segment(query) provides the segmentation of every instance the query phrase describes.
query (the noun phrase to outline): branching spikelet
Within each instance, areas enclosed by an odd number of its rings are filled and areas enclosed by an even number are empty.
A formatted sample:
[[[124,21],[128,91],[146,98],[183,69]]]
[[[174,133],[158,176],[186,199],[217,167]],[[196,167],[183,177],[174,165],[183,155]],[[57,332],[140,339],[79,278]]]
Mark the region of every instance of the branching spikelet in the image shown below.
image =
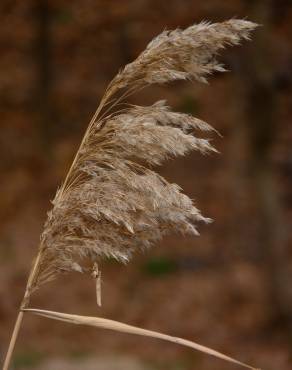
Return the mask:
[[[202,23],[183,30],[165,31],[151,42],[143,53],[133,62],[127,65],[110,83],[98,109],[89,125],[66,179],[56,195],[42,235],[38,262],[29,283],[29,294],[45,282],[52,279],[60,272],[73,270],[82,272],[87,271],[83,260],[88,259],[95,263],[103,257],[112,257],[120,261],[128,261],[134,250],[147,248],[171,231],[197,235],[196,223],[201,221],[208,222],[187,196],[182,193],[178,185],[170,183],[146,166],[160,164],[168,158],[184,155],[193,150],[206,154],[215,150],[208,140],[193,136],[198,130],[206,132],[211,131],[212,126],[187,114],[172,112],[162,100],[148,107],[130,106],[110,114],[105,108],[108,104],[112,108],[121,103],[128,95],[150,84],[167,82],[178,79],[189,79],[205,82],[207,76],[216,71],[225,70],[216,59],[217,53],[226,46],[238,44],[241,39],[248,39],[250,31],[257,25],[248,21],[231,20],[226,22],[213,24]]]
[[[254,23],[242,20],[230,20],[225,22],[212,24],[205,22],[190,27],[184,30],[179,29],[171,31],[165,31],[150,42],[144,52],[133,62],[127,65],[116,77],[113,82],[121,88],[129,85],[135,83],[139,85],[144,84],[163,83],[179,79],[194,79],[201,82],[206,82],[206,77],[216,71],[222,72],[226,70],[223,67],[216,59],[216,54],[227,45],[236,45],[243,39],[249,39],[249,34],[256,26]]]
[[[42,244],[46,246],[45,253],[51,258],[57,254],[52,270],[52,260],[44,274],[54,276],[56,271],[74,270],[83,271],[78,261],[87,256],[94,260],[104,256],[111,257],[121,261],[127,261],[135,249],[148,247],[172,229],[179,232],[197,234],[194,223],[198,221],[208,221],[200,213],[187,196],[181,193],[177,185],[169,183],[155,172],[133,161],[137,159],[150,164],[159,164],[168,157],[182,155],[193,149],[205,153],[215,150],[207,140],[197,138],[185,132],[198,127],[209,129],[208,125],[185,114],[172,113],[160,102],[150,107],[132,107],[127,112],[109,119],[103,127],[93,126],[91,134],[85,142],[74,170],[73,183],[61,196],[57,194],[52,211],[48,214],[48,218],[42,238]],[[180,121],[183,129],[179,128]]]

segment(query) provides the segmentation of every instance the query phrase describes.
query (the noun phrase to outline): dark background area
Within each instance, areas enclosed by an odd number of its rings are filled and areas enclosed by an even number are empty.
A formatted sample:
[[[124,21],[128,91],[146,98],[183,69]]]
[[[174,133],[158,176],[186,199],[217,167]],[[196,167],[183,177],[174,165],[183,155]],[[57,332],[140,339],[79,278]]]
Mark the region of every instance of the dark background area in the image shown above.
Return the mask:
[[[40,233],[56,189],[66,174],[86,127],[106,86],[121,67],[136,57],[151,39],[163,30],[184,27],[203,20],[220,21],[233,17],[244,17],[263,25],[253,34],[253,41],[225,51],[222,58],[231,72],[214,76],[208,85],[181,83],[147,89],[133,98],[132,102],[146,105],[165,97],[174,109],[191,113],[208,122],[221,132],[223,138],[215,137],[213,142],[222,154],[205,157],[196,154],[166,163],[159,171],[170,181],[178,183],[195,201],[204,214],[216,220],[213,224],[201,227],[201,237],[185,238],[173,235],[143,255],[137,255],[127,267],[110,261],[102,263],[103,279],[103,307],[96,308],[94,282],[79,274],[71,274],[43,287],[33,298],[31,306],[73,313],[102,316],[197,341],[267,370],[289,370],[292,363],[292,253],[291,245],[292,179],[291,119],[292,115],[292,5],[290,0],[232,0],[228,1],[208,0],[130,0],[14,1],[2,0],[0,6],[0,97],[1,119],[0,148],[1,153],[0,230],[0,326],[0,353],[5,353],[32,260],[37,250]],[[27,315],[17,345],[14,358],[15,369],[121,369],[220,370],[237,367],[176,345],[150,339],[68,325]]]

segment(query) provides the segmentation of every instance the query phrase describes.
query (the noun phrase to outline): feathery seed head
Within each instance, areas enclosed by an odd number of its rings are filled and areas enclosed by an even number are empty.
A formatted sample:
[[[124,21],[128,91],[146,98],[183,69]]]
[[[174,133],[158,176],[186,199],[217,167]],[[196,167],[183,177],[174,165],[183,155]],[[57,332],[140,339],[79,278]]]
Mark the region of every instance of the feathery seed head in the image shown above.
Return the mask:
[[[88,128],[65,181],[57,193],[43,231],[40,248],[41,257],[31,287],[31,292],[61,272],[74,271],[86,271],[83,261],[88,258],[94,263],[105,257],[111,257],[126,263],[134,250],[148,248],[170,231],[175,231],[185,234],[197,235],[196,223],[201,222],[209,222],[194,205],[191,199],[182,193],[178,185],[169,183],[146,165],[158,165],[168,158],[184,155],[194,150],[204,154],[216,151],[207,139],[198,138],[194,135],[198,131],[208,132],[214,130],[210,125],[190,115],[171,111],[164,101],[160,101],[150,106],[130,106],[120,112],[115,112],[102,118],[99,114],[120,89],[126,88],[129,93],[153,83],[163,83],[178,79],[188,79],[206,82],[206,78],[215,71],[225,70],[216,59],[218,52],[226,46],[238,44],[241,39],[248,39],[250,32],[257,26],[251,22],[233,19],[222,23],[211,24],[203,22],[183,30],[165,31],[149,43],[145,51],[140,54],[136,60],[126,66],[111,82]],[[119,103],[126,94],[114,99],[112,106]]]

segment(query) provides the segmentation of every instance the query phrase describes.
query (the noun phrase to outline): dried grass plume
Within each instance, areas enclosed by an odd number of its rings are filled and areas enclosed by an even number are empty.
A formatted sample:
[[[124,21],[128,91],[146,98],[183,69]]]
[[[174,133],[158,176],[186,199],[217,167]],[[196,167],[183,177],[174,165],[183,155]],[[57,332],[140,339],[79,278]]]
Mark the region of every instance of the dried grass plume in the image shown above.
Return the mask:
[[[149,106],[126,106],[111,113],[107,106],[119,108],[127,96],[151,84],[160,84],[179,79],[188,79],[206,83],[208,76],[214,72],[224,71],[224,67],[216,59],[218,52],[228,45],[236,45],[243,39],[248,39],[251,31],[257,26],[252,22],[234,19],[225,22],[212,24],[205,22],[190,27],[184,30],[165,31],[150,42],[145,51],[140,54],[137,59],[121,70],[109,85],[98,109],[89,126],[66,179],[56,195],[41,238],[40,252],[41,256],[31,287],[31,292],[47,281],[56,277],[60,272],[73,271],[86,271],[81,262],[86,258],[90,258],[93,264],[98,263],[102,257],[111,257],[124,262],[128,261],[134,250],[148,248],[167,233],[175,231],[185,234],[197,234],[196,223],[200,221],[209,222],[194,205],[190,198],[183,194],[178,185],[169,183],[147,166],[158,165],[170,157],[181,156],[195,150],[205,154],[215,150],[208,140],[195,137],[197,131],[212,131],[211,125],[189,115],[172,111],[163,100]]]
[[[208,140],[197,136],[198,131],[207,134],[213,130],[211,126],[199,119],[186,114],[172,111],[165,101],[159,101],[149,106],[133,106],[125,103],[128,96],[152,84],[162,84],[176,80],[187,80],[205,82],[212,73],[226,71],[217,59],[218,53],[227,46],[239,44],[241,40],[249,39],[250,33],[257,25],[245,20],[233,19],[225,22],[212,24],[205,22],[191,26],[183,30],[165,31],[155,38],[137,58],[118,73],[108,86],[97,110],[91,120],[67,175],[56,195],[42,234],[38,255],[31,271],[21,309],[15,326],[3,370],[8,369],[12,352],[22,319],[23,311],[28,305],[31,294],[43,284],[55,278],[61,273],[75,271],[92,274],[96,279],[100,279],[99,263],[103,257],[111,257],[126,263],[134,251],[148,248],[169,232],[198,235],[197,223],[211,221],[202,215],[191,199],[183,193],[178,185],[170,183],[151,168],[170,158],[185,155],[192,151],[206,154],[216,151]],[[107,324],[124,331],[125,324],[110,324],[108,320],[101,322],[79,316],[78,320],[72,316],[45,311],[47,317],[62,319],[69,322],[82,323],[95,322],[94,326]],[[187,343],[181,339],[158,334],[149,333],[144,335],[150,335],[181,343]],[[227,357],[209,349],[213,355],[226,359]],[[132,332],[141,334],[142,329],[132,328]],[[201,349],[206,348],[192,343],[193,348]],[[90,260],[92,267],[87,267]],[[98,286],[97,295],[101,294]]]

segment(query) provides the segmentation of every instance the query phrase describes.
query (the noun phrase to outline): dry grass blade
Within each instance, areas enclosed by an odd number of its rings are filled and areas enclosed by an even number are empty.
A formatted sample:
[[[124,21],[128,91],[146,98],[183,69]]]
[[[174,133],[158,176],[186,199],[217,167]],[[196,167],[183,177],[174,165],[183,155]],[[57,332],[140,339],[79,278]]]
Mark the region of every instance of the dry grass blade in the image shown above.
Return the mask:
[[[95,327],[112,330],[120,332],[156,338],[171,342],[194,349],[207,354],[232,363],[254,370],[260,370],[239,361],[221,353],[205,346],[195,343],[195,342],[149,330],[144,329],[129,325],[120,322],[98,317],[93,317],[69,314],[39,309],[24,309],[25,312],[28,312],[48,318],[73,324],[90,326]]]

